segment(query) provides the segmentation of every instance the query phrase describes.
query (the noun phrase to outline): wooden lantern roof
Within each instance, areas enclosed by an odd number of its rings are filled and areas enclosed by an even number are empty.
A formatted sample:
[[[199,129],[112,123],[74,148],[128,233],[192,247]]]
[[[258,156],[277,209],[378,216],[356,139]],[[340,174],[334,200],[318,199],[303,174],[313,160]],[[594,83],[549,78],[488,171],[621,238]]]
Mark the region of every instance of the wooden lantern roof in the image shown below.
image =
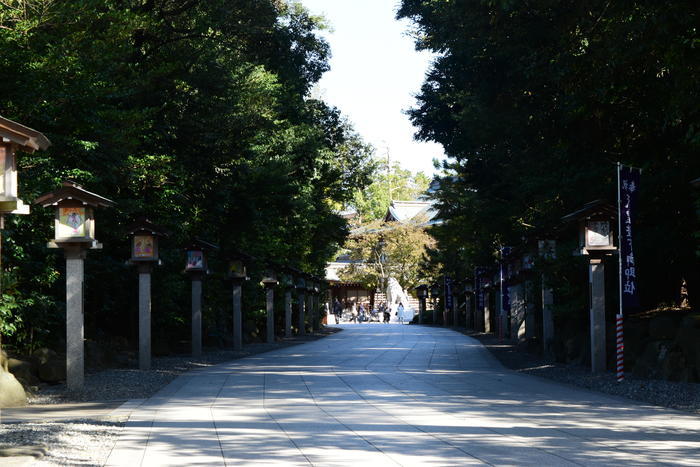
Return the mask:
[[[560,219],[565,223],[569,223],[574,221],[586,219],[595,216],[600,216],[614,218],[617,216],[617,211],[613,205],[606,201],[602,200],[596,200],[585,204],[582,208],[564,216]]]
[[[32,153],[37,150],[46,150],[52,143],[41,133],[18,123],[0,116],[0,135],[2,141],[6,140],[19,146],[23,151]]]
[[[49,207],[65,200],[75,200],[87,205],[94,207],[111,207],[116,205],[116,203],[108,199],[84,189],[75,182],[67,180],[63,182],[61,187],[56,191],[42,195],[34,201],[34,204],[38,204],[44,207]]]
[[[198,237],[191,240],[185,249],[188,250],[201,250],[205,251],[212,250],[218,250],[219,246],[210,242],[204,240]]]
[[[127,230],[129,235],[134,235],[140,232],[147,232],[155,236],[163,237],[167,237],[171,234],[163,228],[153,223],[145,217],[139,217],[133,224],[129,226]]]

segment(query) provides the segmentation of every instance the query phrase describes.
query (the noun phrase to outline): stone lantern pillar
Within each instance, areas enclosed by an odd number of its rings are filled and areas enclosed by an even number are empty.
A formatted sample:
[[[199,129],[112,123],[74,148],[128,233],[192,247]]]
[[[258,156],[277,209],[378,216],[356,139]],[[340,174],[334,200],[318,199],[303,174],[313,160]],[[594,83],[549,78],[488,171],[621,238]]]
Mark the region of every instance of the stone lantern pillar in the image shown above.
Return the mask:
[[[44,207],[55,207],[55,239],[47,244],[51,248],[63,248],[66,260],[66,303],[67,385],[69,390],[78,391],[83,388],[84,380],[84,312],[83,308],[84,282],[84,259],[88,249],[101,249],[102,245],[95,238],[95,223],[93,209],[99,207],[110,207],[116,204],[112,201],[88,191],[71,181],[65,181],[58,190],[41,196],[34,202]]]
[[[270,268],[268,268],[263,277],[261,283],[264,287],[266,292],[266,343],[275,343],[274,313],[274,288],[278,283],[276,272]]]
[[[297,290],[297,296],[299,313],[298,320],[298,333],[300,336],[304,336],[306,331],[305,328],[305,315],[306,301],[305,297],[306,287],[306,282],[304,278],[300,276],[297,280],[296,286]]]
[[[131,254],[130,263],[137,265],[139,276],[139,369],[148,370],[151,366],[151,273],[154,265],[159,264],[159,238],[169,236],[164,230],[144,218],[140,218],[128,229],[131,236]]]
[[[242,286],[244,281],[248,280],[245,261],[251,259],[250,256],[239,253],[234,253],[231,257],[229,264],[228,278],[232,281],[232,304],[233,314],[232,318],[233,326],[233,348],[240,351],[243,347],[242,324]]]
[[[315,317],[314,306],[313,293],[314,295],[313,279],[311,276],[307,275],[305,282],[306,286],[306,313],[310,315],[311,322],[312,332],[315,330],[314,323]]]
[[[434,325],[438,323],[437,316],[438,318],[437,303],[440,293],[440,288],[437,284],[433,284],[430,288],[430,297],[432,301],[433,307],[432,320]]]
[[[320,284],[318,280],[314,277],[312,288],[312,302],[313,324],[313,329],[316,333],[316,331],[320,330],[321,321],[320,310]]]
[[[614,245],[613,225],[617,214],[614,206],[599,200],[587,204],[581,209],[561,218],[565,222],[578,222],[579,244],[579,249],[573,254],[589,256],[590,323],[591,369],[593,373],[600,373],[606,371],[606,334],[605,311],[605,267],[604,258],[618,251]]]
[[[284,305],[285,311],[284,324],[284,332],[285,338],[292,338],[292,291],[294,288],[294,277],[291,272],[291,268],[286,268],[280,279],[280,284],[284,291]]]
[[[462,286],[460,281],[453,281],[451,290],[452,294],[453,319],[453,327],[458,327],[460,319],[459,318],[460,314],[459,299],[460,294],[458,289]]]
[[[191,327],[191,351],[193,356],[197,357],[202,355],[202,284],[204,276],[208,273],[206,251],[219,248],[217,246],[200,239],[194,239],[186,249],[187,258],[185,272],[190,276],[191,282],[191,306],[192,310]]]
[[[426,299],[428,295],[428,286],[423,284],[416,287],[416,294],[419,301],[419,324],[423,324],[424,314],[426,311]]]
[[[472,312],[472,300],[471,300],[474,290],[473,280],[467,277],[464,282],[465,311],[465,325],[466,329],[474,329],[475,325],[474,322],[474,318]]]

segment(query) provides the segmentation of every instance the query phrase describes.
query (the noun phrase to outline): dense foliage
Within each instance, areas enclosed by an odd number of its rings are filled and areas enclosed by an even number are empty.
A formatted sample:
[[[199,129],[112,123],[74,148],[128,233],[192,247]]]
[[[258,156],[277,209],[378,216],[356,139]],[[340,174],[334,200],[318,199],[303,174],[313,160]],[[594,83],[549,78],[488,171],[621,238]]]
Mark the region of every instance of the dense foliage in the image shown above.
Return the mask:
[[[551,236],[562,216],[595,199],[615,200],[615,162],[643,168],[636,245],[641,297],[644,307],[677,302],[683,277],[688,281],[691,303],[700,303],[698,258],[694,254],[698,220],[693,209],[690,181],[700,175],[700,116],[698,109],[700,62],[699,12],[695,1],[658,2],[647,0],[578,2],[538,0],[523,2],[507,0],[403,0],[397,16],[414,20],[417,47],[439,54],[420,92],[418,105],[410,114],[419,129],[419,138],[441,143],[450,157],[438,196],[444,225],[434,231],[440,247],[434,260],[444,263],[447,273],[465,274],[475,266],[491,264],[500,245],[520,245],[524,239]]]
[[[371,183],[363,189],[357,189],[353,198],[352,205],[357,211],[362,222],[369,223],[384,218],[390,205],[393,200],[414,200],[425,196],[430,183],[430,178],[422,172],[413,173],[409,170],[402,168],[400,164],[395,162],[389,166],[386,162],[375,160],[378,170],[373,173]]]
[[[135,336],[136,273],[124,263],[130,252],[125,227],[140,214],[172,231],[161,251],[165,264],[154,272],[153,303],[155,338],[173,342],[188,335],[189,291],[182,249],[194,235],[221,246],[209,262],[212,271],[223,271],[226,254],[234,248],[318,274],[346,237],[345,221],[334,213],[333,206],[350,202],[357,188],[365,186],[373,169],[370,152],[334,109],[309,97],[311,88],[328,68],[328,45],[315,34],[324,24],[296,3],[277,0],[0,0],[0,114],[43,132],[54,144],[46,151],[20,157],[20,197],[28,202],[56,187],[66,177],[118,203],[117,208],[97,212],[97,237],[105,246],[102,252],[90,252],[86,266],[87,285],[86,300],[87,338],[96,339],[102,334]],[[4,294],[1,332],[14,333],[13,343],[26,349],[63,336],[62,255],[46,249],[45,243],[52,235],[52,213],[35,206],[30,216],[10,216],[4,234]],[[216,274],[206,281],[205,321],[210,330],[229,314],[228,285]],[[256,279],[246,284],[245,307],[252,316],[263,303]]]
[[[346,244],[348,257],[354,262],[338,273],[344,281],[360,283],[369,290],[374,290],[390,277],[395,278],[404,289],[409,290],[417,286],[421,280],[425,280],[425,260],[427,249],[434,247],[434,240],[427,231],[420,219],[407,223],[383,223],[379,221],[366,224],[361,228],[362,232],[351,236]]]

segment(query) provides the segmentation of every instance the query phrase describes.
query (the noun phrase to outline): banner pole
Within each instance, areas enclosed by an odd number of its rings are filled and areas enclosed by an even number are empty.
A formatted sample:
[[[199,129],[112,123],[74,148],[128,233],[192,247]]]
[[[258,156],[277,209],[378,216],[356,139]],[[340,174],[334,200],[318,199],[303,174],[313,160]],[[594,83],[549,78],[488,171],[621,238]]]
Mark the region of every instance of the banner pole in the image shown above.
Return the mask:
[[[505,336],[505,323],[507,319],[506,312],[504,306],[504,293],[503,289],[504,285],[503,268],[503,246],[500,249],[500,256],[499,273],[500,285],[499,289],[500,299],[499,316],[498,320],[499,326],[499,339],[503,340]]]
[[[619,309],[616,318],[616,376],[617,382],[622,382],[624,379],[624,327],[623,302],[622,274],[623,270],[622,264],[623,260],[622,255],[622,223],[621,219],[622,215],[621,208],[621,163],[617,161],[617,197],[618,219],[618,268],[619,290]]]

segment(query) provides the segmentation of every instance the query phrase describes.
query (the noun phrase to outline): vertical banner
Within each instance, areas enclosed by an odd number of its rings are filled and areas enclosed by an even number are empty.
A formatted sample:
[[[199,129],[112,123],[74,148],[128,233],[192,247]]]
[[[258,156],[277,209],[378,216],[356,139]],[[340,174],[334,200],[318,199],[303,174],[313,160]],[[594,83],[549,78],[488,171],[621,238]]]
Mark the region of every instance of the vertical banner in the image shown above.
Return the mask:
[[[452,293],[453,283],[452,279],[449,277],[445,277],[444,281],[445,301],[445,311],[449,310],[453,310],[453,297]]]
[[[484,291],[485,280],[484,276],[487,270],[486,268],[476,268],[474,271],[474,295],[476,299],[475,310],[475,320],[479,323],[485,321],[481,318],[485,316],[486,306],[486,299]],[[485,326],[486,326],[486,323],[481,323]],[[478,329],[478,331],[482,331],[482,329]],[[480,318],[476,318],[477,315]]]
[[[633,228],[634,220],[637,214],[637,196],[641,170],[619,165],[619,223],[620,231],[619,236],[621,288],[621,313],[623,314],[639,308],[639,302],[637,280],[637,272],[633,247]]]
[[[502,340],[505,336],[505,325],[507,317],[510,312],[510,301],[509,290],[506,282],[510,275],[510,273],[507,261],[512,252],[512,247],[502,247],[500,250],[499,275],[500,301],[500,312],[498,318],[498,337]]]
[[[637,282],[637,272],[633,246],[633,221],[636,216],[637,200],[641,170],[624,166],[618,163],[618,223],[619,263],[619,293],[620,297],[619,312],[616,317],[616,376],[617,382],[621,382],[625,379],[624,370],[624,314],[639,308],[639,302]]]
[[[476,312],[481,314],[483,316],[485,308],[485,304],[483,276],[485,272],[485,268],[475,268],[475,285],[476,307]]]

